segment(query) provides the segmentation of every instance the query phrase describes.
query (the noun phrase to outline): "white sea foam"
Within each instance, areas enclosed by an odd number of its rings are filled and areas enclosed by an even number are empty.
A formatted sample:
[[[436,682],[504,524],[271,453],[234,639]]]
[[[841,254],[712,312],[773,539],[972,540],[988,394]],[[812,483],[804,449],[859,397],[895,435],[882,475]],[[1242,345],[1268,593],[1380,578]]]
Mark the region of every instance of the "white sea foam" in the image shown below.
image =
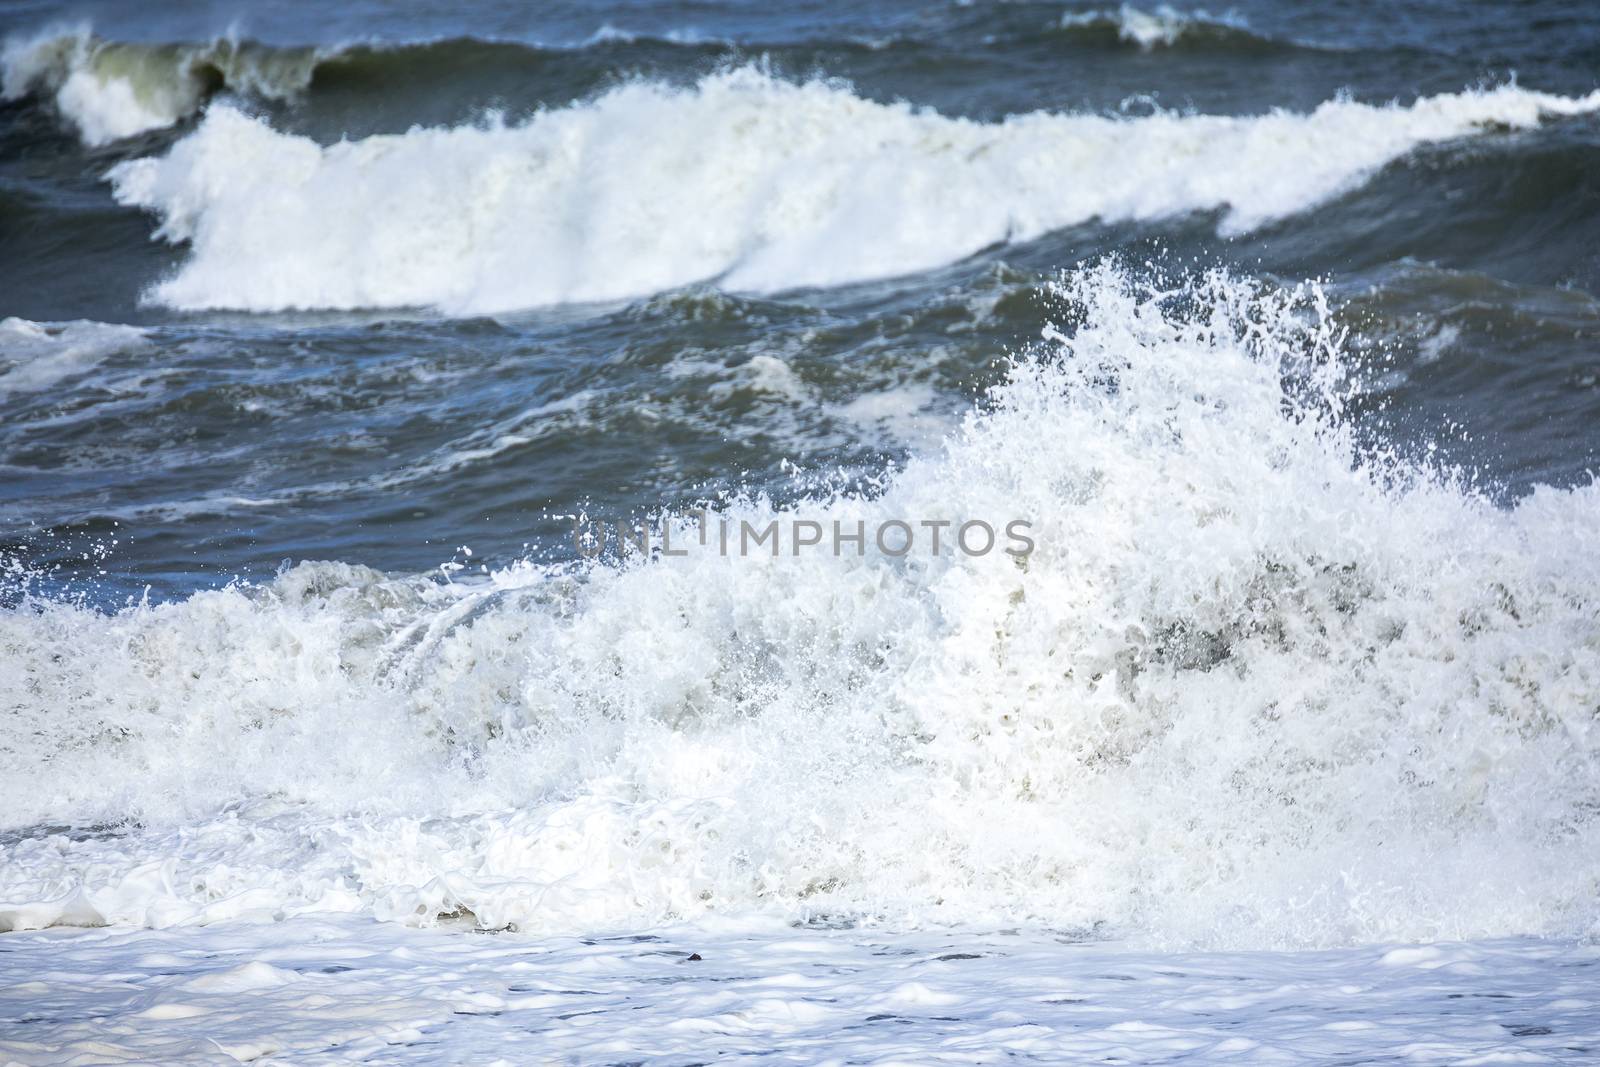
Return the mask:
[[[199,128],[164,156],[121,163],[109,173],[118,201],[158,213],[162,238],[192,246],[186,263],[148,295],[172,307],[255,309],[433,306],[461,314],[637,296],[711,278],[734,290],[767,291],[885,277],[946,264],[990,246],[1093,220],[1151,220],[1193,212],[1219,211],[1221,232],[1235,235],[1310,208],[1359,184],[1378,168],[1419,145],[1600,108],[1600,92],[1576,99],[1511,87],[1426,97],[1407,107],[1329,101],[1311,113],[1232,117],[1159,114],[1136,119],[1031,112],[994,125],[951,118],[905,104],[876,104],[828,81],[792,84],[748,68],[713,75],[687,90],[635,81],[587,103],[541,113],[523,124],[424,129],[323,146],[226,106],[213,106]]]
[[[1039,548],[1023,565],[1006,555],[931,559],[822,554],[728,559],[711,552],[572,575],[524,565],[451,587],[329,563],[301,564],[261,589],[230,588],[111,614],[32,600],[0,611],[0,704],[12,710],[0,766],[10,827],[106,824],[104,832],[12,836],[0,867],[0,926],[95,922],[151,926],[348,911],[415,924],[454,921],[555,932],[710,916],[881,916],[902,923],[1029,920],[1168,943],[1295,945],[1594,931],[1600,862],[1599,693],[1600,488],[1537,492],[1509,511],[1358,445],[1336,417],[1349,365],[1318,305],[1221,278],[1164,298],[1105,268],[1065,282],[1070,339],[1056,337],[941,449],[912,462],[875,499],[823,499],[794,507],[818,519],[1031,518]],[[771,511],[759,499],[728,506],[753,522]]]
[[[246,1062],[432,1064],[699,1062],[714,1047],[721,1062],[972,1064],[1007,1058],[1036,1063],[1357,1063],[1407,1061],[1456,1064],[1587,1063],[1600,1036],[1600,951],[1593,944],[1508,941],[1395,948],[1375,946],[1316,953],[1154,954],[1101,944],[1070,944],[1037,932],[833,930],[682,925],[609,937],[478,937],[322,917],[281,923],[102,934],[12,934],[0,956],[0,1057],[15,1064]]]
[[[61,323],[41,323],[15,317],[0,320],[0,400],[14,393],[43,391],[70,377],[88,372],[110,355],[143,346],[146,342],[146,332],[138,327],[81,320]]]
[[[75,126],[85,144],[98,145],[171,125],[199,111],[218,85],[268,99],[287,99],[306,88],[320,55],[315,48],[274,49],[226,37],[198,44],[146,44],[111,42],[96,38],[86,24],[68,29],[54,28],[33,36],[7,38],[0,52],[0,95],[11,101],[36,92],[52,98],[61,115]]]
[[[1235,12],[1214,15],[1202,9],[1188,12],[1163,4],[1146,11],[1128,3],[1114,10],[1068,11],[1061,16],[1060,25],[1066,29],[1107,27],[1116,29],[1120,39],[1147,51],[1163,46],[1170,47],[1187,35],[1208,32],[1229,31],[1249,33],[1248,23]]]

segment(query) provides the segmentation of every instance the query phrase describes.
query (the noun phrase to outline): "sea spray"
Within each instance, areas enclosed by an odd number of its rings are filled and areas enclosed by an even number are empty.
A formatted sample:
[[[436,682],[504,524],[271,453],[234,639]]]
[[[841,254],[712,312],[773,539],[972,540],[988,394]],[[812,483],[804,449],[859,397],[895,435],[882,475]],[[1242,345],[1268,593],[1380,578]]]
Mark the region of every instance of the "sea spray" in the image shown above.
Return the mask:
[[[1279,290],[1220,274],[1181,284],[1105,265],[1063,278],[1055,327],[943,446],[913,460],[876,495],[730,505],[737,517],[869,520],[941,510],[1034,516],[1038,548],[1029,555],[724,557],[710,552],[617,565],[511,566],[471,584],[394,577],[342,564],[304,563],[259,588],[235,587],[111,614],[36,599],[0,614],[0,700],[15,710],[0,768],[11,787],[10,826],[98,828],[13,835],[0,876],[6,925],[91,921],[152,924],[344,910],[425,925],[446,914],[489,928],[571,931],[725,913],[928,922],[1030,922],[1164,943],[1269,946],[1584,932],[1595,922],[1597,702],[1600,698],[1597,490],[1541,491],[1501,511],[1449,477],[1362,447],[1340,411],[1362,373],[1314,289]]]

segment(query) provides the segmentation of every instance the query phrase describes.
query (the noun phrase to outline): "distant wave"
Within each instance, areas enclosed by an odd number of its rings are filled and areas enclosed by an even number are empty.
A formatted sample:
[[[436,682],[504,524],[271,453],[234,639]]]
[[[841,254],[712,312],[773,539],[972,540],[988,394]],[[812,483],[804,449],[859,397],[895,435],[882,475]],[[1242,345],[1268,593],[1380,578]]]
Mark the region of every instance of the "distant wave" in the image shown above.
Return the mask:
[[[287,99],[306,88],[323,52],[313,47],[276,48],[225,36],[203,43],[134,44],[106,41],[95,37],[86,25],[67,30],[52,30],[31,38],[9,38],[0,52],[0,93],[10,101],[35,93],[51,99],[63,117],[75,127],[86,144],[98,145],[173,124],[197,112],[217,90],[226,89],[269,99]]]
[[[1275,42],[1253,32],[1243,17],[1230,12],[1218,15],[1201,10],[1185,12],[1164,4],[1146,11],[1129,4],[1113,9],[1065,12],[1060,21],[1061,30],[1080,34],[1115,34],[1117,40],[1148,51],[1158,47],[1173,47],[1181,42],[1190,43],[1208,42],[1268,46]]]
[[[109,173],[117,200],[160,215],[159,237],[192,246],[188,260],[148,296],[173,308],[338,309],[430,306],[463,315],[560,303],[630,298],[704,280],[749,292],[840,284],[916,272],[961,259],[986,247],[1089,221],[1153,220],[1196,212],[1219,212],[1221,233],[1236,235],[1309,209],[1357,185],[1381,166],[1420,145],[1472,134],[1487,125],[1531,128],[1546,117],[1600,110],[1600,92],[1576,99],[1508,87],[1423,98],[1409,106],[1375,106],[1335,99],[1310,112],[1228,117],[1161,113],[1136,119],[1038,112],[988,124],[862,99],[837,82],[790,83],[748,67],[709,76],[690,89],[636,81],[582,104],[541,113],[524,123],[424,129],[323,146],[226,106],[213,107],[196,130],[163,156],[121,163]]]
[[[390,77],[402,72],[447,83],[472,76],[486,61],[535,63],[552,53],[654,46],[704,50],[719,54],[737,47],[733,43],[681,30],[654,36],[626,31],[607,23],[584,40],[561,46],[463,37],[405,42],[357,42],[320,46],[276,46],[228,35],[201,42],[133,43],[103,40],[86,24],[7,38],[0,50],[0,97],[14,101],[32,96],[48,101],[87,146],[97,146],[175,124],[198,113],[219,93],[228,92],[261,100],[283,102],[299,98],[312,87],[313,79],[337,72],[349,77]]]
[[[196,115],[220,92],[264,101],[285,102],[301,99],[324,77],[389,86],[396,80],[444,85],[470,83],[486,66],[534,71],[549,56],[588,52],[608,70],[627,56],[662,49],[701,54],[710,62],[736,55],[782,57],[797,53],[796,69],[812,69],[818,47],[851,53],[927,44],[966,49],[975,35],[992,48],[1004,49],[1054,33],[1113,47],[1133,46],[1145,51],[1182,46],[1277,47],[1280,43],[1255,34],[1238,15],[1180,11],[1164,4],[1146,11],[1126,4],[1118,8],[1069,12],[989,37],[986,17],[955,31],[952,39],[893,36],[881,39],[735,41],[684,28],[647,34],[606,22],[586,37],[563,43],[456,37],[409,41],[352,41],[327,45],[276,46],[228,34],[204,41],[142,43],[113,41],[98,37],[87,23],[8,37],[0,48],[0,96],[13,101],[32,97],[47,102],[87,146],[99,146],[178,123]]]
[[[653,43],[690,46],[711,45],[732,45],[731,41],[706,35],[692,30],[676,30],[658,34],[652,34],[630,31],[607,21],[582,43],[583,48],[609,44]]]

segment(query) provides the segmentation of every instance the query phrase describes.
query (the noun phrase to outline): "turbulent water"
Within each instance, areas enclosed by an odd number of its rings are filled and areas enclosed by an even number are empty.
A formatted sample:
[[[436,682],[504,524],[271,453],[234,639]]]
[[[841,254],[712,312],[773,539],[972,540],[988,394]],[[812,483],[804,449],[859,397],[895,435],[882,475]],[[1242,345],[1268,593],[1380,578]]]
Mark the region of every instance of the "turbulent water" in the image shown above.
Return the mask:
[[[1424,1058],[1592,1056],[1593,935],[1600,930],[1600,365],[1591,340],[1600,328],[1600,22],[1585,5],[1247,4],[1221,10],[1058,3],[557,5],[537,14],[486,0],[425,14],[360,3],[339,11],[0,7],[0,892],[1,1048],[29,1063],[96,1055],[487,1060],[530,1025],[565,1062],[784,1052],[796,1062],[1067,1057],[1356,1059],[1405,1045]],[[1023,522],[1032,551],[970,551],[957,529]],[[644,530],[652,551],[594,550],[594,520]],[[1454,998],[1518,997],[1516,1013],[1458,1021]],[[778,546],[728,552],[717,535],[777,522]],[[598,1047],[564,1021],[586,997],[612,1040]]]

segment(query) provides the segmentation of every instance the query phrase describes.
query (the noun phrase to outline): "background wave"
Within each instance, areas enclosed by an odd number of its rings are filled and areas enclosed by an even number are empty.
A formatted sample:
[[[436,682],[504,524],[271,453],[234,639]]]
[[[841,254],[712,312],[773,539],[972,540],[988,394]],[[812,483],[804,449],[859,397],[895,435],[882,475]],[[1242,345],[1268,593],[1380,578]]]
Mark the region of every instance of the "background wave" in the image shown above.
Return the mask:
[[[1227,47],[1266,50],[1289,46],[1253,32],[1244,18],[1236,14],[1213,15],[1203,10],[1188,12],[1163,4],[1146,11],[1128,3],[1114,9],[1064,12],[1059,21],[1062,31],[1097,43],[1131,45],[1147,51],[1159,47]]]
[[[551,83],[575,98],[608,87],[620,70],[689,82],[727,64],[757,60],[803,79],[825,66],[872,83],[887,74],[883,96],[903,95],[909,83],[937,84],[936,71],[988,56],[1019,62],[1057,63],[1080,53],[1182,49],[1194,53],[1316,51],[1320,48],[1258,33],[1239,15],[1178,10],[1168,5],[1063,11],[1051,4],[977,6],[876,34],[842,25],[831,34],[752,38],[681,29],[646,32],[605,23],[581,39],[552,42],[511,38],[458,36],[402,41],[352,39],[303,45],[277,44],[241,35],[237,30],[200,41],[124,41],[96,34],[88,23],[8,36],[0,53],[0,94],[8,101],[44,101],[87,146],[99,146],[182,123],[222,93],[268,107],[326,100],[336,114],[342,94],[364,93],[363,107],[382,113],[400,96],[416,121],[460,121],[467,113],[429,114],[428,97],[459,100],[465,110],[546,105]]]
[[[1239,234],[1323,203],[1419,145],[1600,109],[1600,93],[1573,99],[1511,87],[1426,98],[1406,108],[1331,101],[1306,116],[1279,112],[1252,118],[1160,114],[1138,119],[1035,113],[983,125],[910,107],[874,103],[830,82],[790,83],[744,67],[704,79],[691,90],[634,81],[587,103],[542,113],[525,123],[422,130],[324,147],[228,107],[217,107],[164,157],[120,163],[109,175],[119,202],[155,211],[163,220],[157,235],[192,248],[184,267],[149,294],[171,307],[243,309],[437,307],[453,314],[480,314],[563,302],[615,300],[712,279],[732,290],[762,292],[854,282],[928,270],[1004,242],[1025,241],[1073,224],[1157,219],[1216,211],[1221,234]]]

